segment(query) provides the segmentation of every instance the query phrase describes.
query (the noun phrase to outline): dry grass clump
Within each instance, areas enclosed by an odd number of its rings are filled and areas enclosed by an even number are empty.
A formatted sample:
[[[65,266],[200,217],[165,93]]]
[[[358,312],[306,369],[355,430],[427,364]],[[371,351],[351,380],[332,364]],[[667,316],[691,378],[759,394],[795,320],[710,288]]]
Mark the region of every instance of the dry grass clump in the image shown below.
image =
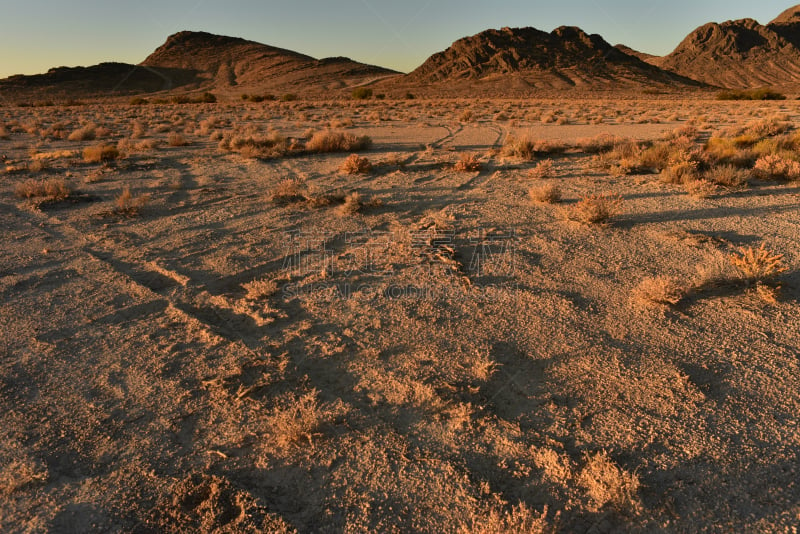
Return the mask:
[[[588,154],[597,154],[610,151],[616,146],[630,141],[608,133],[602,133],[593,137],[578,139],[575,143],[577,148]]]
[[[684,189],[690,196],[703,199],[715,196],[719,191],[719,186],[710,180],[700,178],[698,179],[690,179],[683,182]]]
[[[508,136],[504,144],[502,151],[503,156],[512,157],[528,160],[544,155],[561,153],[565,151],[567,147],[565,144],[557,142],[545,140],[535,139],[526,134],[520,137]]]
[[[529,189],[528,194],[533,201],[542,203],[555,204],[560,202],[562,198],[562,193],[560,187],[555,184],[542,184],[544,185],[534,186]]]
[[[703,173],[703,179],[717,185],[729,188],[738,188],[745,187],[748,182],[749,173],[748,172],[733,165],[725,164],[711,167]]]
[[[741,280],[749,284],[764,284],[772,281],[779,275],[789,270],[783,261],[784,256],[772,252],[767,249],[765,244],[762,243],[759,248],[751,247],[740,247],[737,253],[731,254],[728,258],[731,263],[737,270],[740,274]]]
[[[321,435],[322,426],[331,421],[336,417],[346,413],[346,407],[341,403],[320,403],[318,390],[313,390],[297,398],[285,399],[271,411],[268,417],[270,423],[272,442],[280,449],[286,449],[298,446],[304,443],[312,446],[315,439]]]
[[[548,159],[541,161],[534,167],[528,171],[528,176],[533,179],[538,179],[536,180],[554,178],[556,175],[555,169],[553,161]]]
[[[68,140],[73,141],[83,141],[94,140],[97,136],[97,125],[92,123],[91,123],[75,130],[68,135]]]
[[[687,295],[688,291],[677,279],[665,276],[657,276],[642,280],[634,289],[632,293],[632,300],[636,303],[645,306],[656,306],[663,307],[676,305]]]
[[[179,133],[173,132],[168,135],[167,141],[168,145],[174,147],[178,147],[187,146],[189,143],[187,139]]]
[[[353,215],[359,212],[366,205],[360,193],[356,192],[352,192],[344,198],[344,202],[336,209],[337,214],[344,217]]]
[[[623,200],[621,196],[614,194],[594,194],[584,198],[574,205],[567,213],[569,219],[585,224],[606,224],[615,216],[621,213]]]
[[[372,169],[372,165],[368,158],[358,156],[357,154],[351,154],[342,164],[339,169],[342,173],[351,175],[358,174],[368,174]]]
[[[704,154],[706,158],[713,162],[720,164],[726,164],[741,168],[750,167],[755,160],[755,154],[749,147],[738,144],[736,140],[723,137],[712,137],[707,142],[704,148]]]
[[[501,511],[496,507],[492,507],[488,510],[475,509],[456,532],[460,534],[554,534],[557,530],[555,526],[547,522],[548,507],[546,505],[542,512],[538,513],[527,507],[524,502],[512,507],[511,511]],[[560,516],[560,512],[556,512],[556,522]]]
[[[351,133],[330,131],[315,132],[307,142],[305,147],[307,151],[317,153],[358,151],[365,150],[371,146],[372,140],[367,136],[357,136]]]
[[[700,163],[697,152],[693,151],[679,151],[671,154],[669,158],[669,164],[660,172],[660,180],[665,183],[674,184],[681,184],[697,180]]]
[[[758,178],[766,180],[796,180],[800,179],[800,162],[780,156],[776,154],[762,156],[757,160],[753,169],[754,175]]]
[[[286,137],[276,131],[272,131],[265,134],[241,135],[226,136],[221,140],[219,145],[222,149],[236,152],[247,158],[270,159],[282,157],[287,154],[290,148],[289,143]]]
[[[27,180],[16,187],[15,193],[18,197],[30,199],[35,198],[42,198],[50,200],[63,200],[69,197],[72,192],[69,186],[64,178],[52,178],[45,180]]]
[[[639,505],[637,494],[641,485],[637,476],[624,470],[614,463],[605,452],[599,452],[593,455],[588,455],[583,469],[578,473],[577,480],[578,484],[586,490],[590,498],[596,503],[597,507],[601,508],[608,504],[620,510],[638,509]]]
[[[106,144],[98,145],[87,147],[83,150],[82,155],[85,162],[93,163],[117,160],[120,156],[120,152],[115,146]]]
[[[280,182],[271,192],[269,196],[269,200],[274,203],[281,205],[291,204],[305,201],[309,199],[309,193],[308,188],[304,182],[296,179],[287,179]]]
[[[455,164],[454,169],[460,172],[471,172],[480,171],[482,167],[482,163],[477,155],[468,153],[461,155],[459,161]]]
[[[278,285],[274,280],[262,279],[258,279],[241,285],[241,287],[246,291],[245,298],[248,300],[257,301],[274,295],[278,290]]]
[[[128,187],[125,187],[120,195],[115,200],[116,210],[115,208],[115,213],[128,216],[134,216],[139,215],[144,206],[149,202],[150,198],[149,194],[143,194],[138,196],[134,196]]]

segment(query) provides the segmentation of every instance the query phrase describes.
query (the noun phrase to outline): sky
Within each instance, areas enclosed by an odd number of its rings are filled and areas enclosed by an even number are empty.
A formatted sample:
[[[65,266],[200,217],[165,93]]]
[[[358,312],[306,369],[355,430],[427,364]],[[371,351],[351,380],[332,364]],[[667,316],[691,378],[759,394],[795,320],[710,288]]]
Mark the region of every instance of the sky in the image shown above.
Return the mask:
[[[140,63],[171,34],[185,29],[240,37],[317,57],[342,56],[408,73],[434,53],[445,49],[455,40],[491,28],[532,26],[548,32],[561,25],[578,26],[589,33],[598,33],[612,44],[621,43],[650,54],[663,55],[673,50],[688,33],[702,24],[749,17],[765,24],[793,5],[792,0],[649,0],[343,0],[76,0],[0,0],[4,24],[0,34],[0,76],[42,73],[55,66],[85,66],[107,61]]]

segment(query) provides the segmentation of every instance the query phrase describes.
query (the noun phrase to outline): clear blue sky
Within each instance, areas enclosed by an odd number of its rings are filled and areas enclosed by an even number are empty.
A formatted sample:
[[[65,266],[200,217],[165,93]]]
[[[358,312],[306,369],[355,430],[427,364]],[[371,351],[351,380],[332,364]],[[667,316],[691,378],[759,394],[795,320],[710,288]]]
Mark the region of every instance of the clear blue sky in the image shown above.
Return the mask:
[[[659,55],[667,54],[692,30],[705,22],[751,17],[765,24],[794,3],[774,0],[638,0],[486,0],[153,0],[126,1],[120,0],[0,0],[3,24],[0,33],[0,77],[43,72],[54,66],[89,65],[111,60],[139,63],[171,34],[181,30],[199,30],[245,38],[318,57],[343,56],[404,71],[412,70],[430,55],[448,47],[454,40],[490,28],[532,26],[547,32],[561,25],[579,26],[589,33],[599,33],[612,44],[623,43],[642,51]]]

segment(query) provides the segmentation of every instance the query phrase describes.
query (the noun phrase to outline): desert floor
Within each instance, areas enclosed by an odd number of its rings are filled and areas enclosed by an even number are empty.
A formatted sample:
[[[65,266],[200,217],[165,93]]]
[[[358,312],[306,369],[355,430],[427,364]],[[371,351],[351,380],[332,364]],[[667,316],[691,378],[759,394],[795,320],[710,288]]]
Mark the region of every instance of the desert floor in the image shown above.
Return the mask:
[[[697,196],[652,174],[609,172],[601,157],[577,148],[526,159],[502,155],[508,134],[577,146],[598,134],[653,141],[693,123],[698,148],[715,132],[779,114],[790,123],[800,120],[800,102],[759,103],[649,100],[585,101],[416,101],[135,106],[109,104],[38,108],[0,107],[0,221],[0,530],[7,532],[537,532],[789,532],[800,523],[800,312],[800,182],[748,179],[748,185]],[[349,153],[297,153],[266,160],[218,147],[227,137],[275,131],[299,139],[325,127],[371,138],[369,174],[348,174],[339,170]],[[729,271],[740,248],[763,245],[782,257],[786,269],[766,285],[698,282]],[[622,197],[621,212],[604,224],[585,224],[569,216],[583,197],[612,193]],[[21,183],[54,178],[71,188],[65,201],[20,198]],[[674,305],[642,297],[640,283],[667,276],[682,290]],[[82,150],[102,143],[121,147],[114,161],[85,162]],[[532,201],[528,189],[547,185],[560,187],[560,204]],[[481,169],[461,171],[453,165],[470,152],[480,158]],[[127,206],[115,203],[125,187],[133,194]]]

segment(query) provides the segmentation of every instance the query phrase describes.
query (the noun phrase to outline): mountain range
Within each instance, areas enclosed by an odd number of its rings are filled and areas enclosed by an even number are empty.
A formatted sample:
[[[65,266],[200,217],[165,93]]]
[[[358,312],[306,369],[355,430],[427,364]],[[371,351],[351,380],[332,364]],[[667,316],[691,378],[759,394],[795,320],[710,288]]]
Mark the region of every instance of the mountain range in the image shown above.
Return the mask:
[[[562,26],[548,33],[530,27],[491,29],[456,41],[447,49],[432,55],[419,67],[407,74],[341,57],[318,59],[300,53],[234,37],[186,31],[172,35],[140,64],[106,63],[89,67],[59,67],[38,75],[18,75],[0,80],[0,96],[5,98],[56,99],[159,93],[167,91],[192,92],[209,91],[231,98],[244,93],[291,93],[316,96],[349,93],[355,87],[368,85],[378,92],[393,95],[415,90],[435,94],[522,96],[542,91],[643,89],[690,90],[701,88],[747,88],[769,86],[786,90],[800,90],[800,5],[788,9],[766,25],[747,19],[705,24],[689,34],[672,53],[662,57],[642,53],[620,44],[613,46],[598,35],[591,35],[576,27]]]

